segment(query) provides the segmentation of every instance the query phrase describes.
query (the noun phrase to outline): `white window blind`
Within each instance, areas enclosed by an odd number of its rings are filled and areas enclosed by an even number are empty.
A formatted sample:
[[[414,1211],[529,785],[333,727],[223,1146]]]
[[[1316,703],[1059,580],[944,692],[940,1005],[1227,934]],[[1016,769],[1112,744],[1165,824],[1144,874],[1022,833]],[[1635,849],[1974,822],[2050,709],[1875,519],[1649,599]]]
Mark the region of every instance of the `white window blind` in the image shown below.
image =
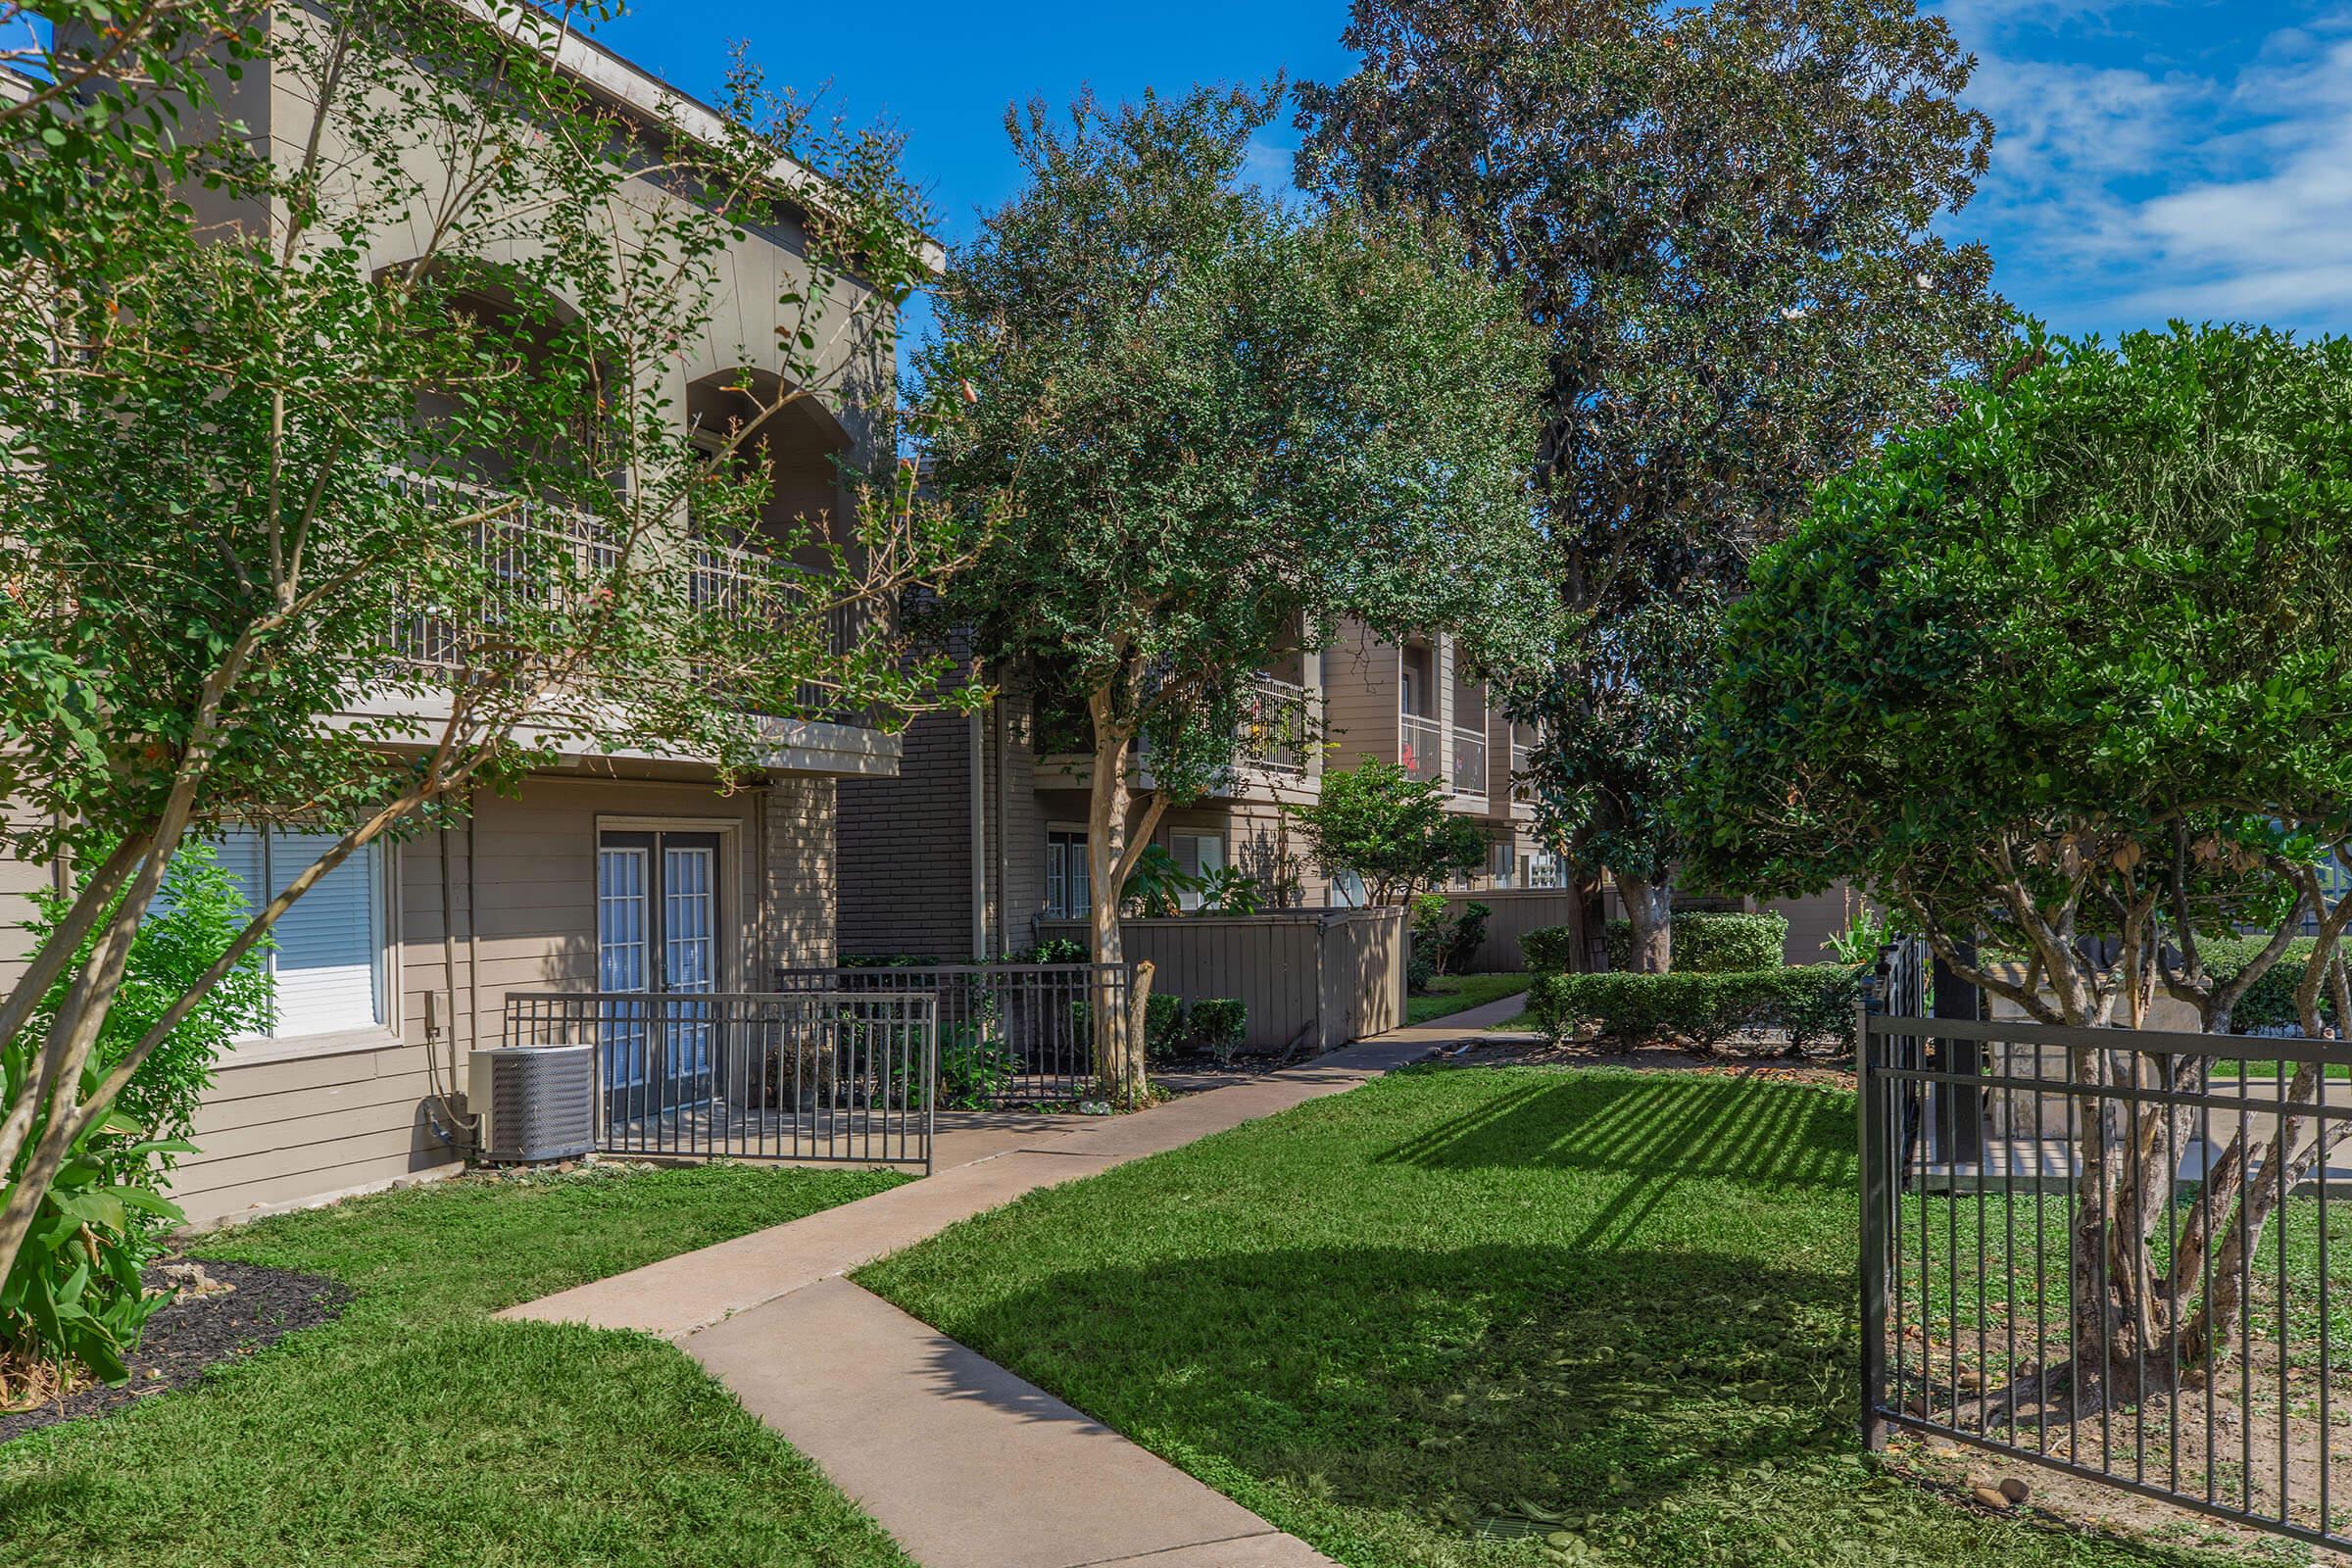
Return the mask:
[[[1171,855],[1181,872],[1190,877],[1204,878],[1223,868],[1225,861],[1225,844],[1222,836],[1186,833],[1175,833],[1170,836]],[[1179,906],[1189,911],[1200,908],[1205,901],[1201,892],[1187,889],[1179,893]]]
[[[380,845],[371,845],[347,858],[295,902],[272,929],[273,951],[267,959],[274,981],[274,1016],[269,1036],[282,1038],[333,1033],[384,1023],[385,904]],[[225,832],[216,848],[218,861],[243,889],[249,909],[279,893],[339,839],[337,834],[236,827]]]
[[[1084,918],[1089,912],[1089,875],[1087,867],[1087,834],[1054,830],[1047,834],[1047,917],[1052,918]]]

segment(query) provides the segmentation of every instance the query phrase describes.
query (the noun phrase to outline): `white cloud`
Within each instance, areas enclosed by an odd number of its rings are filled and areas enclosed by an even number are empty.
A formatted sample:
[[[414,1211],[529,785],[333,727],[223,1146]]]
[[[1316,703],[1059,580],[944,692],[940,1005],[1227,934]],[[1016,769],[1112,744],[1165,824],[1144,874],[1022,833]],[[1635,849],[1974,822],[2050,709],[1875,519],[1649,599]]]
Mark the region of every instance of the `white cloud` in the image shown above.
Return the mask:
[[[1968,96],[1997,123],[1993,172],[1960,228],[1987,233],[2013,298],[2073,329],[2111,329],[2173,318],[2256,319],[2304,328],[2352,326],[2352,38],[2340,22],[2279,29],[2237,49],[2238,64],[2206,75],[2125,59],[2132,44],[2115,32],[2072,43],[2073,60],[2041,57],[2047,40],[2015,37],[2028,13],[2010,0],[1964,0],[1947,8],[1963,43],[1982,58]]]

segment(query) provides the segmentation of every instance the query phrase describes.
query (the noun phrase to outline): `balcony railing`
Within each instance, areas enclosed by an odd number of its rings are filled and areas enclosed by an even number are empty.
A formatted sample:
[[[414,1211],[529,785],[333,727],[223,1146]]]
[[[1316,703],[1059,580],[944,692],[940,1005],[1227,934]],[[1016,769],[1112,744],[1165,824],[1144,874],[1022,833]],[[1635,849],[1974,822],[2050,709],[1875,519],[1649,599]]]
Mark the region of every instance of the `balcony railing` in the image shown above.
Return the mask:
[[[1398,761],[1408,776],[1416,780],[1445,783],[1444,751],[1445,726],[1439,720],[1411,714],[1401,716]]]
[[[1305,687],[1263,674],[1254,677],[1238,734],[1242,765],[1278,778],[1297,779],[1305,776],[1311,741],[1312,719],[1309,694]]]
[[[1455,796],[1485,801],[1489,793],[1489,751],[1487,738],[1483,731],[1456,725],[1454,731],[1451,775],[1452,791]]]
[[[395,659],[414,669],[456,674],[470,665],[479,648],[499,641],[503,620],[514,612],[560,610],[565,597],[583,597],[620,563],[621,546],[607,521],[575,508],[443,477],[409,474],[397,481],[412,498],[487,514],[473,524],[473,543],[489,590],[463,613],[427,606],[398,613],[390,640]],[[794,589],[789,578],[803,567],[706,541],[696,543],[687,582],[688,602],[693,612],[753,624],[775,624],[783,619]],[[860,634],[865,607],[850,602],[826,612],[826,648],[836,656],[850,652]],[[797,703],[806,711],[825,711],[833,693],[818,684],[803,684]]]

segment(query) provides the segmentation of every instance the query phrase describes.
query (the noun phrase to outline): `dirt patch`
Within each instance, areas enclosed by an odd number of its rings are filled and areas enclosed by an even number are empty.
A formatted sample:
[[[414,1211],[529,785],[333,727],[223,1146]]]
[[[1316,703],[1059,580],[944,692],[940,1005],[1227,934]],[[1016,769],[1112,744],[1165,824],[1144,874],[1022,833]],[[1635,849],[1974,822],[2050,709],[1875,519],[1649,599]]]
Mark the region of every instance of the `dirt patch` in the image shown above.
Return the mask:
[[[176,1260],[147,1271],[150,1289],[178,1289],[180,1297],[150,1319],[139,1348],[128,1357],[131,1379],[120,1387],[93,1385],[30,1408],[0,1412],[0,1444],[59,1422],[101,1416],[153,1396],[194,1384],[211,1368],[250,1355],[291,1333],[334,1320],[353,1294],[346,1287],[325,1277],[238,1263],[207,1260],[200,1264],[201,1280]]]

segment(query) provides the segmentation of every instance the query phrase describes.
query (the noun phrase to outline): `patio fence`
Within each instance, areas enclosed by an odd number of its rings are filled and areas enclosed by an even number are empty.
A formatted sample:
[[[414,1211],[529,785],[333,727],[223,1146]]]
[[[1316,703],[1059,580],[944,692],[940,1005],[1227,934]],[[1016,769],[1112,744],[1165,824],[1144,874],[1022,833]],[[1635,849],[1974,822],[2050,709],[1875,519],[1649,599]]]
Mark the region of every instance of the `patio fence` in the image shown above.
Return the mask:
[[[2343,1043],[1926,1017],[1914,963],[1888,962],[1859,1023],[1864,1437],[1875,1448],[1892,1428],[1930,1434],[2314,1544],[2352,1548],[2352,1506],[2339,1466],[2337,1365],[2352,1349],[2352,1263],[2339,1239],[2352,1175],[2342,1164],[2352,1101]]]
[[[927,992],[888,995],[810,990],[792,994],[512,994],[507,998],[506,1044],[512,1047],[588,1044],[595,1046],[596,1146],[599,1152],[621,1155],[930,1165],[938,1052],[933,999]]]
[[[941,1097],[951,1105],[976,1107],[994,1104],[1060,1103],[1100,1095],[1095,1063],[1093,1020],[1113,1008],[1123,1013],[1128,1004],[1129,975],[1124,965],[1081,962],[1060,964],[933,964],[785,968],[774,973],[778,991],[861,997],[923,997],[933,1004],[939,1045]]]

